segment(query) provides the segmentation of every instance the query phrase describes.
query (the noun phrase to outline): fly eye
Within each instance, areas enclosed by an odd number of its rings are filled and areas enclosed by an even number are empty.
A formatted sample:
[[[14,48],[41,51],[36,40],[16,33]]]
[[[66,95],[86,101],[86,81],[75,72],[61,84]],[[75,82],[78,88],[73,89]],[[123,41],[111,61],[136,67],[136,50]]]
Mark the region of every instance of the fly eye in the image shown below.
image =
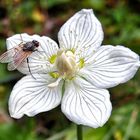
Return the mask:
[[[38,47],[39,46],[39,42],[35,40],[32,41],[35,46]]]

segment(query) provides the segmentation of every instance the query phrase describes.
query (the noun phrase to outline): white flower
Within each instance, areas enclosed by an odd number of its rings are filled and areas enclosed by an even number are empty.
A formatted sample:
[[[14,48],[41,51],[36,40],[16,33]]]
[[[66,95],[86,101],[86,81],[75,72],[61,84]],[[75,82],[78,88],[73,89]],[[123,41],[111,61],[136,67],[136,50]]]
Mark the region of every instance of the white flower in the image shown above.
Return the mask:
[[[77,124],[81,124],[96,128],[103,125],[109,118],[111,114],[112,106],[110,100],[109,92],[104,88],[109,88],[125,82],[131,79],[135,74],[138,69],[140,64],[138,55],[129,49],[122,46],[115,46],[107,45],[101,46],[103,38],[103,33],[101,25],[97,18],[94,15],[92,9],[83,9],[70,18],[62,27],[59,32],[58,37],[60,49],[54,41],[47,37],[41,37],[37,35],[30,36],[26,34],[21,34],[23,39],[25,42],[35,40],[39,41],[40,45],[37,52],[33,52],[29,59],[29,65],[32,73],[35,79],[30,75],[28,66],[26,62],[19,66],[18,70],[27,75],[20,80],[15,86],[10,96],[9,103],[9,107],[10,115],[15,118],[21,118],[25,114],[29,116],[33,116],[41,112],[47,111],[57,106],[61,103],[61,107],[62,111],[66,116],[70,120]],[[13,47],[21,42],[20,36],[19,34],[11,37],[7,39],[7,45],[9,49]]]

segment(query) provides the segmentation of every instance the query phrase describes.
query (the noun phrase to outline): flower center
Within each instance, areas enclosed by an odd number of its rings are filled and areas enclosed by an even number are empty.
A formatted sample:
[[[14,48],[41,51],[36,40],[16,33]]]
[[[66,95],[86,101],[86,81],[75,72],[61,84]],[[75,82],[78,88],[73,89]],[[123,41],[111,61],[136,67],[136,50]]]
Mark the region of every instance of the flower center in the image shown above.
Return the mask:
[[[83,68],[85,65],[85,63],[84,58],[80,58],[78,62],[79,63],[76,63],[76,59],[75,55],[73,51],[65,51],[59,50],[57,54],[58,55],[55,55],[51,56],[50,61],[49,59],[50,63],[55,64],[55,65],[57,69],[57,71],[51,72],[50,71],[50,76],[54,77],[52,78],[56,78],[58,79],[54,82],[49,84],[48,87],[53,88],[57,86],[58,86],[58,85],[62,78],[63,79],[67,79],[72,80],[75,76],[79,69]]]
[[[61,76],[64,76],[64,78],[72,78],[75,74],[77,68],[76,63],[75,56],[73,52],[71,51],[65,51],[67,52],[63,51],[59,51],[58,54],[56,61],[56,65],[59,73]]]

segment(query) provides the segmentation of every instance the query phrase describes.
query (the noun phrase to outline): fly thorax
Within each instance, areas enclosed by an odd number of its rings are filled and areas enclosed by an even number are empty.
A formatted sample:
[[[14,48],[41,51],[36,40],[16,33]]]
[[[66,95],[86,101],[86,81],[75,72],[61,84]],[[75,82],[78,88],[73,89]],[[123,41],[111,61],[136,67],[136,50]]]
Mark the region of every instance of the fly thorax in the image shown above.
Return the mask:
[[[65,51],[67,52],[63,51],[59,51],[57,55],[56,64],[59,74],[65,78],[71,78],[75,75],[76,69],[76,62],[74,53],[71,51]]]
[[[26,42],[23,47],[23,51],[28,51],[26,52],[30,51],[34,51],[36,47],[35,46],[33,43],[34,42]]]

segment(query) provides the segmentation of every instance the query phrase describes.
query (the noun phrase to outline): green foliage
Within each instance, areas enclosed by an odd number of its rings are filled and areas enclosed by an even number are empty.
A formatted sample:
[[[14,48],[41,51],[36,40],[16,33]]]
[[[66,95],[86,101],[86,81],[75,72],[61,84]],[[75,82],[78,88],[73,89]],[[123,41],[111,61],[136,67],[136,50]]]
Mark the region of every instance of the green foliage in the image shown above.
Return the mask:
[[[46,6],[47,4],[48,8],[52,8],[54,6],[60,5],[66,3],[70,1],[71,0],[49,0],[46,2]],[[46,1],[41,2],[44,4],[45,2]]]
[[[32,120],[28,120],[28,124],[27,121],[25,126],[23,126],[19,125],[14,122],[12,123],[5,124],[1,124],[0,129],[1,134],[0,136],[0,140],[9,140],[7,139],[14,140],[41,140],[41,139],[36,137],[36,134],[34,130],[34,121]]]

